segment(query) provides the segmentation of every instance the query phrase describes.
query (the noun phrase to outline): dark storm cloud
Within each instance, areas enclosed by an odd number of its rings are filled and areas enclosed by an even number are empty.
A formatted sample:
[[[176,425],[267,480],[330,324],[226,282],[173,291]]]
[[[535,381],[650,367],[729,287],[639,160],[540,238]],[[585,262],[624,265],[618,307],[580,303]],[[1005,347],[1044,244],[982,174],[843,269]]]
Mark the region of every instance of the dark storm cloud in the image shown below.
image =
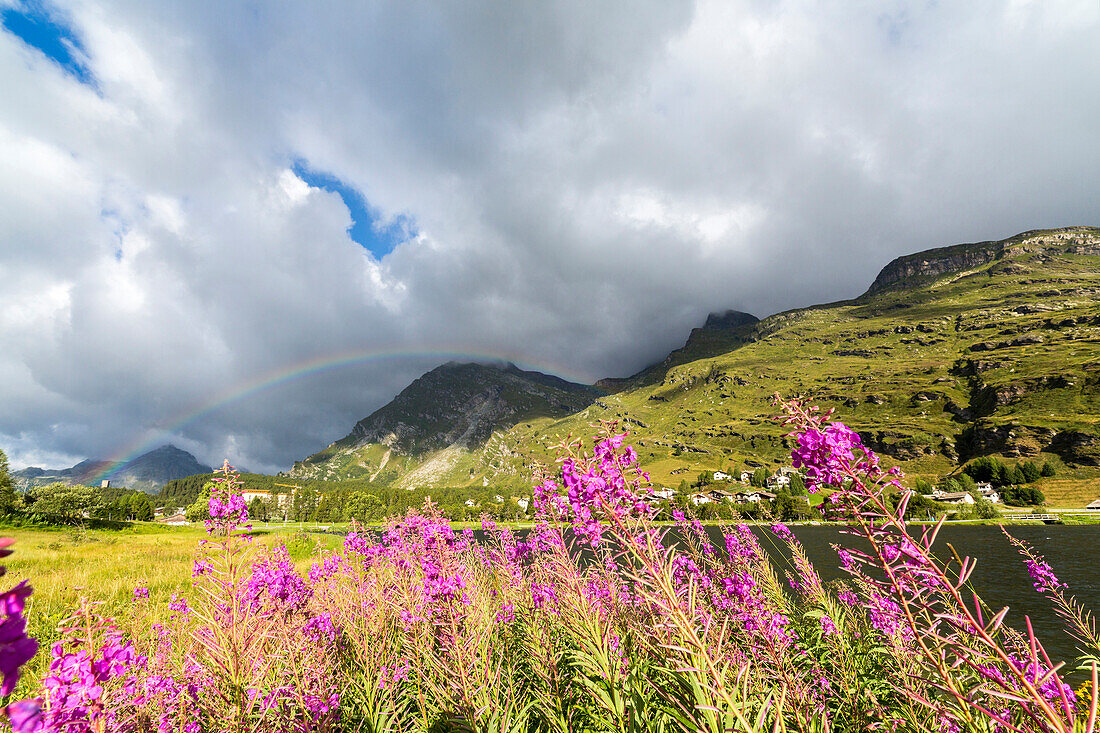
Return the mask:
[[[327,6],[200,3],[173,6],[120,0],[64,4],[49,16],[78,46],[91,85],[10,31],[0,33],[0,253],[0,440],[16,465],[58,463],[170,438],[212,464],[225,455],[252,469],[282,468],[331,441],[451,350],[512,355],[589,378],[630,373],[677,346],[708,311],[733,307],[759,314],[858,294],[891,257],[933,246],[1007,236],[1027,228],[1096,222],[1100,64],[1093,43],[1100,20],[1096,2],[870,3],[823,9],[816,3],[351,3]],[[341,195],[361,195],[380,234],[407,229],[411,236],[379,260],[347,234],[356,225]],[[333,355],[428,352],[418,358],[374,360],[249,391],[268,376]],[[308,186],[294,171],[320,171],[345,187],[338,193]],[[5,18],[25,7],[7,0]]]

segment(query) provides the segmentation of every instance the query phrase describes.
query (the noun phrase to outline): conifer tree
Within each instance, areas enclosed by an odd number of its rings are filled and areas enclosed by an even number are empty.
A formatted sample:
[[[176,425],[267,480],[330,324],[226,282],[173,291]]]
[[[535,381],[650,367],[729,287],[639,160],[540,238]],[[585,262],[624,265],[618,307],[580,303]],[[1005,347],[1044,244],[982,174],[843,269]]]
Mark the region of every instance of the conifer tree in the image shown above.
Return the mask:
[[[10,514],[16,510],[17,499],[13,481],[10,475],[8,461],[5,453],[0,449],[0,514]]]

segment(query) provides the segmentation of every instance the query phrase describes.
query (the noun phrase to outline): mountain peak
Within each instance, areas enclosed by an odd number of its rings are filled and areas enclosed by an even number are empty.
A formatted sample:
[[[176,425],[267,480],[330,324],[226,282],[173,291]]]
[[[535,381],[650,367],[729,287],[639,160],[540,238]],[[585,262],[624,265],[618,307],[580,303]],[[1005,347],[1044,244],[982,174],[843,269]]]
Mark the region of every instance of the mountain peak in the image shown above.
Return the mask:
[[[723,311],[709,313],[702,328],[705,330],[727,330],[756,323],[759,319],[751,314],[735,310],[730,309]]]
[[[521,369],[509,361],[472,362],[450,361],[427,372],[415,380],[389,403],[357,423],[350,434],[317,454],[295,464],[291,474],[306,477],[346,478],[365,473],[372,475],[382,470],[383,461],[372,457],[374,452],[396,453],[416,461],[426,454],[445,449],[473,450],[482,446],[495,431],[508,429],[522,421],[547,417],[560,418],[582,409],[593,401],[599,393],[593,387],[574,383],[552,375]]]
[[[76,484],[98,484],[99,480],[106,478],[118,485],[151,492],[171,480],[197,474],[212,473],[211,468],[198,462],[192,454],[173,445],[166,444],[132,459],[113,469],[110,461],[86,459],[67,469],[51,470],[29,468],[12,475],[29,485],[61,481]]]

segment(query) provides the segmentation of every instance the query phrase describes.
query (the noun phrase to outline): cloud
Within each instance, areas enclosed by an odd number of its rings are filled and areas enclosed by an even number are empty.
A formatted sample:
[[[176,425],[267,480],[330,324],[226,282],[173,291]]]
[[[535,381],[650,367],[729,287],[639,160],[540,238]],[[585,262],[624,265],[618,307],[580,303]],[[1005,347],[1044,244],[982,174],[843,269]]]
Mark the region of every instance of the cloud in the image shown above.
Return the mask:
[[[426,4],[399,2],[272,6],[231,2],[165,6],[133,0],[83,0],[47,5],[1,0],[0,85],[10,102],[0,112],[0,272],[0,443],[15,465],[117,455],[172,439],[213,465],[225,455],[252,469],[278,470],[322,447],[452,351],[521,357],[525,364],[592,379],[629,373],[675,349],[711,309],[740,308],[758,314],[856,295],[898,254],[951,243],[1007,236],[1029,228],[1095,222],[1100,63],[1093,49],[1100,13],[1094,2],[870,3],[823,8],[811,2],[494,3]],[[47,19],[72,62],[16,28],[20,18]],[[318,371],[307,366],[361,357],[354,365]],[[288,375],[263,388],[264,376]]]

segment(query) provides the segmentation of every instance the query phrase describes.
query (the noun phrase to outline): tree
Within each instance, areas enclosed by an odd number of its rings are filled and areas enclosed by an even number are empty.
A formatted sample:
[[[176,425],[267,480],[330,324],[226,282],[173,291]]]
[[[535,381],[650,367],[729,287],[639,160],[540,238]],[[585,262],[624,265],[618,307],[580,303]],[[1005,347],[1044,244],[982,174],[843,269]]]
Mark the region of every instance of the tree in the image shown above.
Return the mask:
[[[10,475],[8,461],[5,453],[0,449],[0,514],[9,514],[15,511],[17,507],[17,498],[13,481]]]
[[[1013,483],[1012,471],[1007,465],[999,461],[996,461],[994,475],[992,482],[994,486],[1007,486]]]
[[[255,496],[248,505],[248,514],[249,518],[258,521],[268,521],[270,515],[269,506],[260,496]]]
[[[1043,465],[1040,473],[1042,477],[1053,477],[1057,474],[1054,466],[1048,459]]]
[[[762,487],[766,486],[767,476],[767,471],[763,468],[756,468],[753,473],[750,482],[751,485],[755,487]]]
[[[154,511],[151,501],[147,495],[135,493],[127,500],[128,508],[127,514],[132,521],[152,521],[154,517]]]
[[[364,492],[354,492],[349,498],[345,507],[345,518],[367,523],[377,522],[385,518],[385,508],[381,500],[375,495]]]
[[[1045,503],[1045,495],[1039,490],[1034,487],[1028,486],[1009,486],[1002,489],[1002,498],[1005,504],[1013,506],[1020,506],[1039,505]]]
[[[307,485],[297,492],[294,496],[291,519],[294,521],[309,521],[317,504],[317,495],[313,488]]]
[[[1011,480],[1014,485],[1020,485],[1028,482],[1020,465],[1016,465],[1011,472]]]
[[[185,512],[186,519],[191,522],[195,523],[208,520],[210,519],[209,510],[209,502],[214,484],[208,481],[202,488],[200,493],[193,503],[189,505]]]
[[[794,473],[790,475],[790,492],[792,496],[805,496],[807,492],[806,490],[805,481],[802,475],[798,473]]]
[[[999,513],[995,505],[987,499],[981,498],[975,502],[973,509],[974,516],[979,519],[993,519],[998,517]]]
[[[971,492],[976,491],[976,482],[971,476],[963,472],[957,476],[956,480],[962,491]]]
[[[1020,465],[1025,480],[1021,483],[1033,483],[1038,480],[1042,475],[1041,470],[1037,464],[1029,460]]]
[[[906,508],[907,516],[914,518],[937,515],[942,513],[944,509],[943,505],[933,500],[928,496],[923,494],[918,493],[911,496]]]
[[[914,484],[914,491],[920,495],[929,495],[933,493],[934,489],[934,485],[929,481],[923,478],[917,478]]]
[[[106,505],[96,488],[79,485],[70,485],[60,482],[45,486],[35,487],[27,492],[28,507],[31,513],[71,519],[81,519],[93,516]]]
[[[976,481],[983,482],[991,482],[994,480],[996,467],[994,461],[990,457],[984,456],[978,458],[964,468],[964,472]]]

